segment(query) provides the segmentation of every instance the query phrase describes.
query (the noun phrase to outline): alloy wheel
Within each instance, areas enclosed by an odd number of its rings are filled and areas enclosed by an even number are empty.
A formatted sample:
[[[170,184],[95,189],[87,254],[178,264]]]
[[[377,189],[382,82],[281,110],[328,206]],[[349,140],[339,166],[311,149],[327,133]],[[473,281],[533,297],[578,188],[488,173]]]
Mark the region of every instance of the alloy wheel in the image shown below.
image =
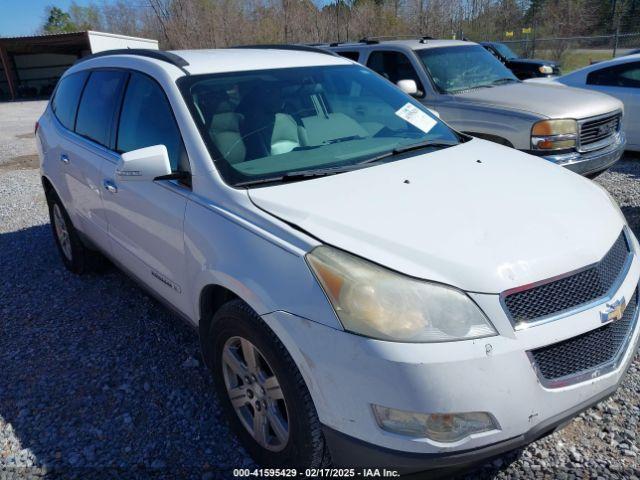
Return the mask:
[[[236,336],[228,339],[223,347],[222,366],[225,385],[231,402],[242,424],[258,444],[267,449],[275,452],[283,450],[287,444],[289,437],[289,417],[286,404],[280,384],[274,372],[259,349],[247,339]]]
[[[53,214],[54,226],[56,234],[58,240],[62,250],[66,258],[70,261],[72,261],[72,248],[70,236],[65,222],[64,217],[57,203],[53,207]]]

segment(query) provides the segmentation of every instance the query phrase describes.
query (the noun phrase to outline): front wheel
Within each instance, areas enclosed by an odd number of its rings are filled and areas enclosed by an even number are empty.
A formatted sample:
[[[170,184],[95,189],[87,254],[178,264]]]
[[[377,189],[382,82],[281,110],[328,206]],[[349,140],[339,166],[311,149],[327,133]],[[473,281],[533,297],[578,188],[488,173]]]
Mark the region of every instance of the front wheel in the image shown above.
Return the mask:
[[[211,363],[217,393],[233,429],[246,449],[259,465],[270,467],[314,468],[328,466],[330,462],[329,455],[311,397],[296,365],[284,346],[270,329],[250,307],[240,300],[234,300],[223,306],[214,316],[207,341],[213,346]]]

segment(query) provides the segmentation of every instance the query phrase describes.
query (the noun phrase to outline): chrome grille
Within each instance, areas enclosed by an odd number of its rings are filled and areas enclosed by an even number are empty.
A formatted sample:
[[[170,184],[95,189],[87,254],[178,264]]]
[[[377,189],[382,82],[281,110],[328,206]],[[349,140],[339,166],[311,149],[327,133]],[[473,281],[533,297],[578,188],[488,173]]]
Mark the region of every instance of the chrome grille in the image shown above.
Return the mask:
[[[616,280],[623,271],[628,257],[631,253],[626,237],[623,230],[608,252],[601,261],[577,272],[561,278],[542,282],[530,288],[504,292],[502,298],[503,304],[510,318],[514,324],[519,325],[537,322],[544,318],[587,304],[606,296],[610,289],[615,286]]]
[[[606,365],[617,361],[624,353],[628,338],[634,330],[635,324],[638,294],[636,292],[625,310],[622,318],[618,320],[576,337],[531,351],[529,355],[539,375],[546,383],[553,382],[554,386],[561,386],[572,382],[560,382],[561,379],[565,380],[595,372]]]
[[[605,116],[591,120],[584,121],[580,125],[580,131],[579,136],[581,148],[588,147],[592,144],[599,142],[607,138],[612,136],[620,130],[621,113],[616,113],[616,114]]]

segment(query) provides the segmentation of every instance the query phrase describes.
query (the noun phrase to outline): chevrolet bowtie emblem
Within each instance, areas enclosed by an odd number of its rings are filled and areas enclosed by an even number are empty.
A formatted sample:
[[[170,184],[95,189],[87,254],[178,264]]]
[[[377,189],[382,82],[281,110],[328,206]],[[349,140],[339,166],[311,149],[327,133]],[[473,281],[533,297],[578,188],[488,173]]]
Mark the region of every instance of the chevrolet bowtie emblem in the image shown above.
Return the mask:
[[[601,311],[601,323],[607,323],[620,320],[623,316],[624,312],[626,308],[626,301],[624,297],[613,302],[606,304],[605,310]]]

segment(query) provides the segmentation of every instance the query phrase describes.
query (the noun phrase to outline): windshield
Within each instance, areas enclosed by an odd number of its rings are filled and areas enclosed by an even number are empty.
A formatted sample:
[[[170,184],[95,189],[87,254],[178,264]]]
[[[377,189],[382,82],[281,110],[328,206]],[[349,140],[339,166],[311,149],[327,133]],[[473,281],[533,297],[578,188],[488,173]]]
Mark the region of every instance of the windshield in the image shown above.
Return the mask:
[[[507,45],[500,43],[495,43],[491,45],[502,55],[502,56],[508,60],[510,60],[518,58],[518,57]]]
[[[268,179],[299,172],[312,173],[316,170],[338,169],[356,166],[363,168],[366,162],[391,151],[385,161],[395,160],[393,151],[414,144],[427,142],[458,143],[458,135],[417,102],[375,73],[359,65],[307,67],[190,76],[179,79],[179,86],[215,162],[225,181],[232,185],[246,185],[261,179]],[[445,145],[436,145],[432,148],[441,148]]]
[[[435,84],[441,93],[456,93],[477,88],[488,87],[518,81],[511,71],[480,45],[431,48],[422,49],[416,51]]]

